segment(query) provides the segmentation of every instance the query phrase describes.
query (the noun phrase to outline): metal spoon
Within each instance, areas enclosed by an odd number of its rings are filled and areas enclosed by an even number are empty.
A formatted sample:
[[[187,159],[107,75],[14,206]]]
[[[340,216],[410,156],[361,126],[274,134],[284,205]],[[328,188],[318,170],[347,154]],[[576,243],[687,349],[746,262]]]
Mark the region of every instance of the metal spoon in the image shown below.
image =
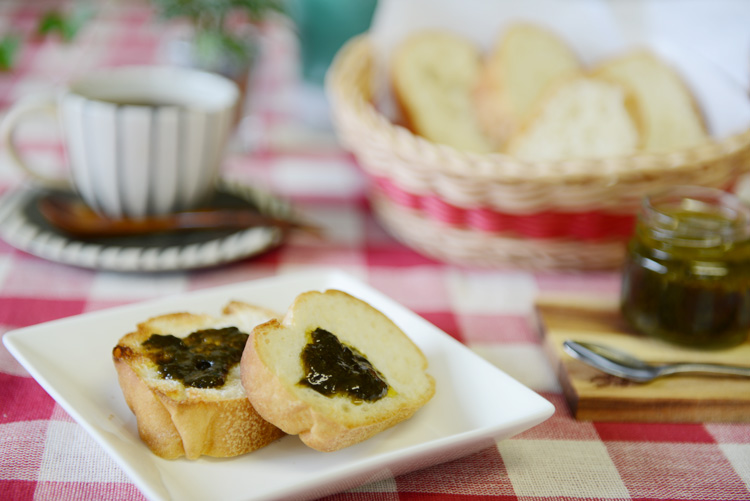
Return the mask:
[[[564,350],[573,357],[608,374],[639,382],[647,382],[659,377],[679,373],[696,373],[733,375],[750,377],[750,367],[735,366],[707,363],[689,363],[653,364],[647,363],[623,351],[594,343],[566,340],[563,344]]]

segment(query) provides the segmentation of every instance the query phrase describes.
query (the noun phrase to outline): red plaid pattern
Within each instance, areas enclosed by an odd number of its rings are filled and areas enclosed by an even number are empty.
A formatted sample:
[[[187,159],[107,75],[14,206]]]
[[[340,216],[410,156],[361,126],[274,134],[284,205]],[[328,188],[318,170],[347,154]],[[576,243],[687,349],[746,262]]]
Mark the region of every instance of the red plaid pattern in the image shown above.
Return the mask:
[[[472,456],[330,496],[338,500],[478,500],[483,499],[750,500],[750,424],[696,424],[595,423],[574,421],[541,347],[532,314],[533,298],[540,292],[569,293],[583,290],[609,296],[618,292],[619,278],[616,273],[569,274],[474,270],[444,265],[419,255],[393,240],[373,219],[366,202],[364,180],[351,155],[339,149],[329,129],[311,131],[300,114],[295,40],[283,23],[270,25],[263,30],[264,55],[254,75],[238,143],[251,146],[248,151],[238,149],[226,160],[225,175],[262,186],[292,200],[329,231],[326,241],[294,234],[284,246],[256,258],[208,270],[155,274],[120,274],[81,269],[40,260],[0,242],[0,335],[14,328],[165,295],[310,269],[335,267],[350,272],[422,316],[555,404],[556,414],[545,423]],[[41,388],[0,345],[0,498],[15,500],[140,500],[145,498],[106,454]],[[0,75],[0,105],[3,109],[26,94],[49,89],[76,74],[98,66],[151,62],[157,59],[166,30],[152,20],[147,5],[119,1],[100,5],[95,18],[71,45],[30,37],[40,12],[58,2],[5,1],[0,8],[0,31],[12,27],[29,37],[16,70]],[[39,126],[21,139],[25,152],[50,169],[59,169],[64,156],[53,123],[47,128]],[[0,151],[0,194],[20,188],[20,176]]]

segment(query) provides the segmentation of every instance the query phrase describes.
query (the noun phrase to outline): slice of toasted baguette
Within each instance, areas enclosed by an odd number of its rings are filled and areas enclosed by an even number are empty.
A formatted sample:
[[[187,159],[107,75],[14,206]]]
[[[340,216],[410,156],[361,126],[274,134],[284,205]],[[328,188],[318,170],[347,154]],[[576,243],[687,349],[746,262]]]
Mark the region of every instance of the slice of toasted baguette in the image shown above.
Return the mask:
[[[481,65],[481,56],[479,50],[474,44],[458,35],[445,31],[422,31],[411,36],[395,49],[391,67],[391,75],[396,101],[404,116],[406,124],[417,134],[433,142],[448,145],[458,149],[482,153],[491,152],[492,146],[480,129],[471,93],[477,82]]]
[[[615,157],[634,153],[639,148],[640,136],[637,119],[633,114],[632,101],[626,89],[620,85],[600,78],[574,77],[557,83],[541,98],[536,111],[530,118],[508,141],[506,153],[527,161],[550,161]]]
[[[582,71],[582,67],[577,57],[562,39],[544,28],[531,24],[519,23],[511,25],[502,33],[494,47],[485,59],[482,71],[475,90],[475,102],[480,123],[484,131],[498,145],[504,145],[512,133],[526,121],[533,112],[538,100],[548,87],[560,79]]]
[[[241,363],[242,380],[249,398],[260,415],[289,434],[298,434],[305,444],[320,451],[333,451],[361,442],[410,417],[431,399],[435,390],[435,380],[426,372],[427,361],[420,349],[386,316],[365,302],[341,291],[329,290],[324,292],[310,291],[297,296],[282,322],[273,320],[256,328],[247,342]],[[382,376],[389,386],[386,395],[374,401],[351,398],[347,395],[338,394],[327,396],[300,382],[307,376],[301,358],[313,332],[319,327],[335,335],[341,343],[363,355]]]
[[[660,58],[648,50],[634,50],[620,57],[602,63],[593,69],[593,74],[619,82],[633,90],[638,113],[642,120],[643,140],[644,151],[658,152],[678,150],[698,145],[709,139],[706,127],[694,97],[677,72]]]
[[[224,384],[216,388],[199,388],[186,386],[179,380],[164,379],[158,372],[158,366],[149,356],[143,344],[153,334],[171,334],[181,339],[198,330],[233,326],[248,334],[257,325],[277,316],[275,312],[260,307],[232,301],[225,309],[221,317],[189,313],[175,313],[152,318],[138,325],[137,330],[122,337],[113,351],[113,359],[125,400],[136,417],[140,437],[156,455],[168,459],[185,456],[189,459],[195,459],[202,455],[217,457],[230,457],[240,455],[262,447],[284,435],[279,429],[262,419],[252,407],[241,384],[239,364],[231,368]]]

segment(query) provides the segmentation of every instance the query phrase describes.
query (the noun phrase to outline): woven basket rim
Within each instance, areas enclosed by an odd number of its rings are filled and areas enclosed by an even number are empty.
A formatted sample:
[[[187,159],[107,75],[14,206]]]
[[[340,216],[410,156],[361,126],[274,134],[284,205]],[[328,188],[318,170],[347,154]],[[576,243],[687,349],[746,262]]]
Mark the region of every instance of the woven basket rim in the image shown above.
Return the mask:
[[[351,39],[339,50],[326,76],[326,90],[332,109],[334,121],[353,120],[369,131],[365,141],[390,144],[394,153],[406,160],[399,168],[421,170],[455,179],[471,178],[475,182],[585,182],[600,180],[615,182],[623,179],[656,175],[668,170],[673,174],[683,169],[688,171],[750,150],[750,128],[721,139],[713,138],[705,143],[691,148],[664,152],[639,152],[630,155],[600,159],[587,159],[534,162],[524,161],[500,152],[485,154],[459,150],[450,146],[434,143],[413,133],[405,127],[393,123],[372,104],[369,96],[365,96],[359,84],[372,68],[375,51],[366,32]],[[345,134],[345,124],[338,126],[340,135]],[[750,163],[740,167],[750,171]],[[432,163],[428,159],[441,159]]]

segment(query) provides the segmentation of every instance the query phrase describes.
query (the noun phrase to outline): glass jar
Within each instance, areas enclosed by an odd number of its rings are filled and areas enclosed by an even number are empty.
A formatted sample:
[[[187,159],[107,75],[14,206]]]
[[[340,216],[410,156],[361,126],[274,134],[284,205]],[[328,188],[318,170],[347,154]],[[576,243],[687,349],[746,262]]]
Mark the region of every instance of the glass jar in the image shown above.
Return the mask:
[[[626,320],[638,331],[646,335],[681,345],[704,348],[724,348],[743,343],[750,331],[750,208],[735,196],[717,189],[694,187],[677,187],[644,199],[634,236],[630,242],[623,271],[621,310]]]

